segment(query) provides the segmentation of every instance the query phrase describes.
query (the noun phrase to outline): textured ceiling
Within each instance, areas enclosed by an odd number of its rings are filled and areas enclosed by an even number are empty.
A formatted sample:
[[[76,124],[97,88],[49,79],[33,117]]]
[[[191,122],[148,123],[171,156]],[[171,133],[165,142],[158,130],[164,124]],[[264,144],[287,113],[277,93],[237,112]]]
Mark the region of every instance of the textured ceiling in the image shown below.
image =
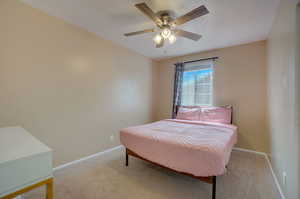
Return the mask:
[[[150,1],[130,0],[20,0],[51,15],[63,19],[68,22],[86,29],[99,35],[106,39],[111,40],[148,57],[153,58],[160,58],[176,56],[191,53],[219,48],[241,44],[266,39],[270,29],[280,0],[154,0]],[[152,38],[154,37],[155,33],[150,33],[127,38],[123,36],[123,33],[135,31],[154,27],[154,24],[138,10],[134,6],[135,3],[145,2],[155,11],[166,10],[170,10],[174,12],[175,16],[179,16],[203,4],[207,7],[210,12],[209,14],[180,26],[182,29],[201,34],[203,36],[197,43],[184,38],[178,38],[175,44],[165,46],[159,49],[155,48]]]

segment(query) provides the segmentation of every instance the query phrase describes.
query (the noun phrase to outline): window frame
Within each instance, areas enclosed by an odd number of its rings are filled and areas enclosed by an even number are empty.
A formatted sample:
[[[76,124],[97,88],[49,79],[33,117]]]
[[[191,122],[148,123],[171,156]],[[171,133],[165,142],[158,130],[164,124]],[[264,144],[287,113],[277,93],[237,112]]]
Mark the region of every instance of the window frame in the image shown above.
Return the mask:
[[[211,75],[211,84],[210,82],[211,87],[210,98],[211,99],[209,104],[201,104],[187,105],[190,106],[212,106],[214,105],[215,93],[214,95],[215,85],[215,81],[214,83],[215,77],[214,78],[215,74],[214,60],[209,60],[209,65],[208,67],[202,66],[201,65],[205,65],[202,63],[203,64],[196,64],[200,62],[200,63],[204,61],[200,61],[193,63],[193,65],[192,66],[188,66],[192,68],[195,67],[195,69],[184,69],[183,73],[183,77],[185,72],[198,71],[210,69],[212,70]],[[182,97],[183,92],[183,88],[182,88],[181,95],[181,105],[185,106],[187,106],[183,104],[183,95]],[[185,63],[184,68],[186,68],[186,64]],[[196,69],[196,67],[198,67],[201,69]],[[182,87],[183,85],[183,78],[182,80]],[[204,62],[208,62],[207,60]],[[198,94],[201,95],[202,93]],[[196,66],[193,66],[194,64]],[[202,94],[205,95],[207,94]],[[201,68],[202,67],[202,70]]]

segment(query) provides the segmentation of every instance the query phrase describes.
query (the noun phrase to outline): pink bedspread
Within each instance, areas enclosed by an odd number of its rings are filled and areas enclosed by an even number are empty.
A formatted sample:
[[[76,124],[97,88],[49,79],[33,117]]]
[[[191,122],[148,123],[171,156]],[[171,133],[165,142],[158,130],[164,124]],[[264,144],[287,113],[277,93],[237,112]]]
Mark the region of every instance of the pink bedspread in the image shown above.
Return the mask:
[[[232,148],[237,140],[237,127],[233,125],[183,120],[168,119],[148,124],[126,128],[121,130],[120,137],[121,143],[126,147],[144,158],[177,171],[189,173],[198,176],[206,177],[207,176],[215,176],[224,174],[226,170],[225,166],[226,166],[229,160]]]

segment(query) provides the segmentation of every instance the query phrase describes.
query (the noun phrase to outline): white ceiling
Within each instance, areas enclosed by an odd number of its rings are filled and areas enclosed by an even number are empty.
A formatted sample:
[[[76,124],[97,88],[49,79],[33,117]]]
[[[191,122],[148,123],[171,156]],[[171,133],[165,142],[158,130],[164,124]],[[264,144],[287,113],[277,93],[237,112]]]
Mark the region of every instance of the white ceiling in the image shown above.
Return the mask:
[[[20,0],[29,4],[33,7],[40,9],[49,14],[86,29],[99,35],[106,39],[111,40],[137,52],[151,58],[161,58],[181,55],[230,46],[266,39],[270,29],[280,0]],[[172,10],[177,17],[203,4],[207,7],[210,12],[208,15],[204,16],[180,26],[180,28],[203,35],[203,37],[197,42],[192,41],[184,38],[179,38],[174,45],[167,45],[159,49],[155,48],[152,38],[154,37],[155,33],[150,33],[127,38],[123,36],[123,33],[154,27],[154,23],[133,6],[141,2],[146,2],[154,11],[167,10]]]

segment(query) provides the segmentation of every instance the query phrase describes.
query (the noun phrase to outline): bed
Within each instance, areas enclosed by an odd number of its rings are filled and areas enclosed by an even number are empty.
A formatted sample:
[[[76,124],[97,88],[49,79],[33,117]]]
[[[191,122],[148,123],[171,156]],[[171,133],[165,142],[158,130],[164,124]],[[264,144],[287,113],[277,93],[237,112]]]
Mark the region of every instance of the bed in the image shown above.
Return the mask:
[[[216,177],[222,175],[226,172],[226,166],[229,161],[231,152],[234,145],[237,141],[237,127],[231,124],[225,124],[221,123],[195,120],[171,119],[167,119],[152,123],[138,126],[129,127],[121,130],[120,133],[120,140],[126,149],[126,166],[128,166],[128,156],[130,155],[172,170],[198,179],[207,183],[212,184],[212,198],[216,199]]]

